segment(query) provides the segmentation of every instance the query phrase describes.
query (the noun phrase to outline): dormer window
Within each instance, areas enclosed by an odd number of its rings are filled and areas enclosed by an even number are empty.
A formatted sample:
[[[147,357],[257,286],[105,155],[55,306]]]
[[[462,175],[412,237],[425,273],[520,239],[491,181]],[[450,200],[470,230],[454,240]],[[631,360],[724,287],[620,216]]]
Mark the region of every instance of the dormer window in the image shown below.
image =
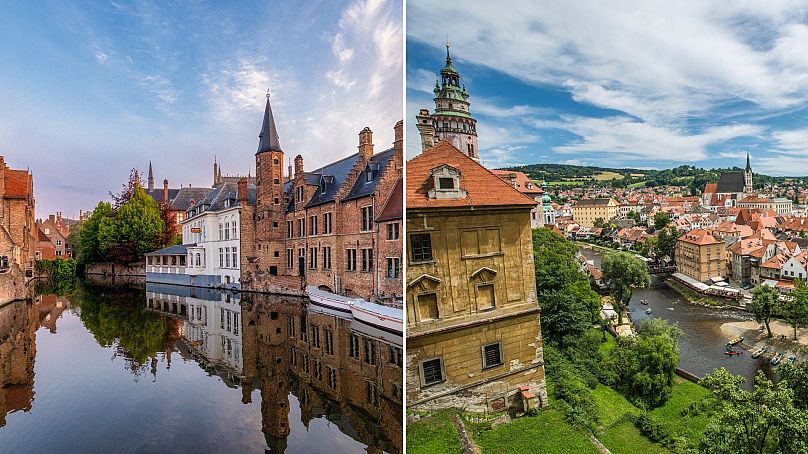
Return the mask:
[[[467,192],[461,188],[461,183],[460,181],[461,175],[459,170],[450,166],[444,164],[431,170],[432,187],[428,192],[428,197],[435,199],[458,199],[466,197]]]
[[[369,165],[366,169],[366,177],[365,182],[368,183],[372,181],[373,179],[373,172]]]

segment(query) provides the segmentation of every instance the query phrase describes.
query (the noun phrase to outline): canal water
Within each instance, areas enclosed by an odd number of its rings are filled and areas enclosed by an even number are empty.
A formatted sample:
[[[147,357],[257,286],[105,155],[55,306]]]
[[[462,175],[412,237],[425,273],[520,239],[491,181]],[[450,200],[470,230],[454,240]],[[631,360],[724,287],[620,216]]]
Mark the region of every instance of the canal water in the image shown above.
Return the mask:
[[[629,307],[631,319],[636,324],[649,317],[661,318],[673,323],[677,323],[684,334],[679,338],[680,352],[679,368],[701,377],[711,373],[718,368],[725,367],[729,372],[744,377],[747,381],[746,387],[750,387],[758,369],[763,370],[767,376],[772,377],[772,370],[767,358],[752,359],[751,354],[747,351],[740,355],[724,355],[725,343],[729,340],[729,336],[721,331],[721,326],[726,323],[749,321],[755,319],[751,314],[740,310],[724,309],[715,309],[690,303],[677,292],[665,284],[664,280],[668,275],[651,276],[650,288],[635,289]],[[596,266],[601,267],[602,252],[588,248],[582,248],[581,253],[588,259],[594,261]],[[647,300],[649,305],[642,305],[639,300]],[[645,314],[650,307],[652,314]]]
[[[299,298],[241,294],[163,285],[136,289],[108,288],[82,284],[72,296],[42,295],[31,301],[0,306],[0,452],[205,452],[335,453],[339,452],[398,453],[402,451],[402,401],[403,381],[401,339],[326,310],[319,310]]]

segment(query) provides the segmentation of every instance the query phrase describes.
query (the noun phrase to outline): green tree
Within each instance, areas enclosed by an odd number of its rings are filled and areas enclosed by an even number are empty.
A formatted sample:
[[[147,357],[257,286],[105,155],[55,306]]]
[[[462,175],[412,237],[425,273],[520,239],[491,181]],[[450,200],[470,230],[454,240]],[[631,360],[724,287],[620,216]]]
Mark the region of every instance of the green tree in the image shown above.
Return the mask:
[[[711,407],[715,409],[715,413],[702,436],[700,451],[709,454],[737,453],[741,454],[774,453],[808,453],[808,412],[797,408],[793,404],[793,392],[784,381],[775,387],[760,370],[755,381],[754,391],[745,391],[740,386],[745,380],[741,377],[732,375],[722,367],[702,380],[702,384],[711,390],[715,398]]]
[[[586,309],[588,313],[590,323],[597,323],[600,319],[600,313],[602,306],[602,300],[600,295],[592,289],[589,280],[585,278],[574,282],[565,288],[565,293],[571,296],[582,304]]]
[[[803,361],[798,363],[782,365],[780,372],[781,382],[786,384],[791,388],[794,393],[794,397],[793,402],[796,407],[804,410],[808,410],[808,361]]]
[[[553,292],[542,298],[542,314],[541,318],[542,334],[549,343],[559,342],[567,336],[580,337],[591,325],[591,312],[584,302],[565,292]]]
[[[656,230],[660,230],[666,227],[670,222],[670,217],[667,212],[662,211],[658,211],[653,218],[653,225]]]
[[[634,210],[630,210],[627,215],[627,218],[635,220],[636,224],[638,225],[642,224],[640,214]]]
[[[583,280],[588,280],[587,276],[581,272],[576,257],[578,247],[556,232],[546,227],[533,229],[533,245],[537,292],[540,295],[565,289],[572,283]]]
[[[602,261],[603,280],[608,286],[615,303],[614,308],[618,315],[618,324],[622,324],[622,320],[623,306],[629,303],[633,292],[633,288],[640,287],[647,287],[650,283],[650,279],[646,265],[633,254],[626,252],[611,252],[606,254]]]
[[[593,223],[594,227],[598,228],[602,228],[607,226],[608,225],[605,220],[601,217],[599,217],[595,219]]]
[[[101,223],[99,230],[99,240],[100,246],[113,260],[121,262],[130,262],[138,260],[144,254],[159,248],[163,245],[164,233],[166,226],[162,218],[162,211],[158,203],[145,192],[142,187],[137,186],[130,199],[120,206],[115,217]]]
[[[804,323],[808,318],[808,287],[802,279],[797,279],[795,282],[795,288],[782,303],[782,309],[784,318],[792,325],[794,338],[797,341],[797,330],[798,326]]]
[[[779,305],[779,293],[772,287],[764,285],[759,285],[753,290],[752,307],[755,319],[759,323],[764,323],[768,333],[768,337],[772,338],[772,333],[770,327],[771,318]]]
[[[82,225],[79,231],[79,239],[78,241],[80,249],[79,261],[82,263],[89,263],[103,261],[104,257],[99,242],[99,228],[102,221],[113,215],[112,205],[106,202],[99,202],[99,203],[88,218]]]
[[[659,232],[657,246],[657,255],[660,257],[674,257],[674,252],[677,240],[680,234],[677,228],[673,226],[663,229]]]

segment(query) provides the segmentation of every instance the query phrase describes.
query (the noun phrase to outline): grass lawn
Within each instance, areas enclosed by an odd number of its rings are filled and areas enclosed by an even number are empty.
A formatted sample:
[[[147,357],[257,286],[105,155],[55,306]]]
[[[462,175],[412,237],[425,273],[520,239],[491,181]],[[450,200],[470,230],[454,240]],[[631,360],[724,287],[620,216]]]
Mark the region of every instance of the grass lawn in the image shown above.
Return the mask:
[[[599,181],[608,180],[620,180],[624,178],[623,175],[616,172],[608,171],[603,171],[593,176],[594,179]]]
[[[699,385],[677,377],[677,382],[673,387],[671,397],[665,405],[655,409],[650,412],[658,421],[667,427],[670,432],[684,436],[696,444],[709,421],[707,414],[682,416],[682,410],[686,409],[694,402],[699,401],[710,393],[707,389]]]
[[[615,348],[617,344],[616,337],[609,332],[606,332],[606,341],[601,343],[599,346],[599,350],[602,355],[607,355],[611,350]],[[602,335],[602,331],[597,328],[590,328],[597,332]]]
[[[462,454],[458,436],[450,419],[452,412],[447,410],[439,412],[433,415],[424,418],[414,423],[407,425],[406,449],[408,453],[417,454],[435,454],[452,453]]]
[[[598,384],[597,388],[592,391],[597,406],[601,426],[607,428],[612,425],[624,415],[628,413],[635,414],[640,412],[637,408],[615,390],[602,384]]]
[[[661,445],[653,442],[644,437],[629,419],[624,419],[597,435],[599,440],[614,454],[666,454],[671,452]]]
[[[633,183],[628,185],[629,188],[638,188],[645,187],[647,181],[641,181],[639,182]]]
[[[576,429],[567,422],[561,412],[553,408],[549,408],[539,412],[537,416],[520,418],[491,430],[483,431],[476,435],[475,441],[484,453],[513,453],[517,454],[526,453],[580,454],[598,452],[591,443],[588,436],[583,432]],[[408,452],[427,452],[425,451],[411,451],[409,441],[410,432],[408,432]]]

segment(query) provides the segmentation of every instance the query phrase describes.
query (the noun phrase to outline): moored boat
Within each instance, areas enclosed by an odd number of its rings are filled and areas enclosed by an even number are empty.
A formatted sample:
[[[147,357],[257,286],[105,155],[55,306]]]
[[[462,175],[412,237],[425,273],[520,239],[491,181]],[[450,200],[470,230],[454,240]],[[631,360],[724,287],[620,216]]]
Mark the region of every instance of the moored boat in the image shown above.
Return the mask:
[[[789,356],[787,360],[789,364],[792,364],[796,362],[796,356],[792,355],[793,356]]]
[[[762,347],[753,352],[752,357],[753,358],[757,358],[764,354],[767,350],[765,347]]]
[[[403,309],[390,307],[368,302],[363,300],[355,300],[350,306],[354,319],[380,329],[399,334],[403,333]]]
[[[321,306],[337,310],[342,312],[351,313],[351,307],[357,299],[344,296],[321,290],[314,286],[308,286],[306,289],[306,293],[312,303]]]
[[[744,340],[744,337],[737,337],[729,340],[726,345],[729,346],[734,346],[740,343]]]
[[[743,352],[744,351],[728,350],[724,352],[724,354],[729,355],[741,355]]]
[[[784,353],[776,353],[772,358],[769,363],[773,366],[774,366],[778,365],[782,360],[784,356]]]
[[[645,313],[647,314],[651,314],[652,312],[652,311],[650,308],[646,310]]]

